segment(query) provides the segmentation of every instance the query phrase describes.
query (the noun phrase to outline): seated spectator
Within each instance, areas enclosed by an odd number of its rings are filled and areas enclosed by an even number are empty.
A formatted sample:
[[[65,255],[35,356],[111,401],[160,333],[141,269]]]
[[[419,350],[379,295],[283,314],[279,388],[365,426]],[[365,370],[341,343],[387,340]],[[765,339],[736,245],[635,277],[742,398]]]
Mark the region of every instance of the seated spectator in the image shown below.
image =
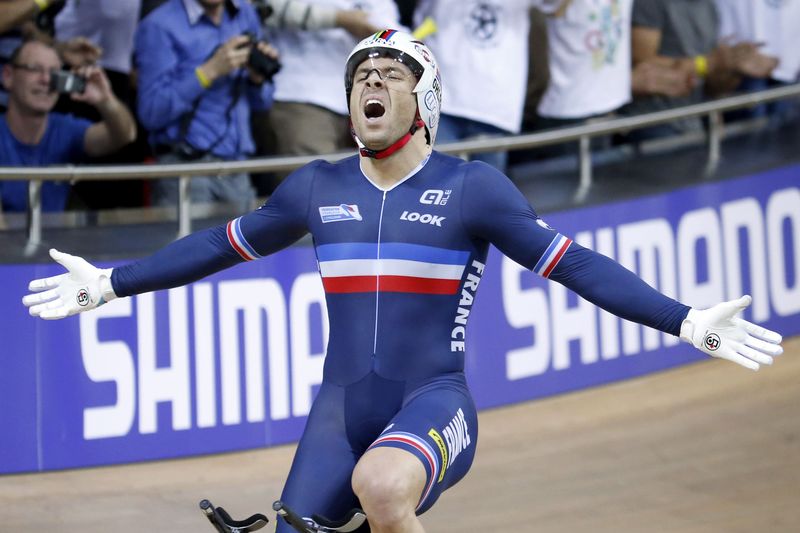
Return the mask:
[[[443,87],[442,110],[436,141],[444,143],[473,138],[505,135],[520,132],[526,90],[528,61],[528,36],[530,25],[529,9],[536,7],[548,14],[553,13],[571,0],[515,0],[502,3],[478,2],[463,2],[459,0],[421,0],[415,12],[415,24],[420,24],[427,16],[435,20],[438,30],[424,41],[437,58],[442,76],[450,81]],[[507,152],[475,154],[474,159],[482,160],[504,171],[507,164]]]
[[[140,121],[147,130],[158,161],[164,163],[195,161],[243,160],[255,152],[250,128],[250,112],[269,108],[273,89],[271,81],[248,65],[248,58],[254,47],[267,57],[277,58],[276,50],[262,41],[254,43],[250,36],[260,39],[262,33],[259,19],[252,5],[243,0],[168,0],[141,21],[135,37],[135,63],[138,70],[138,113]],[[222,201],[236,203],[239,210],[252,208],[255,196],[248,174],[240,173],[234,175],[193,177],[189,188],[193,202]],[[178,196],[177,179],[154,180],[152,187],[153,203],[157,205],[176,205]]]
[[[744,75],[761,78],[768,76],[777,63],[775,58],[760,53],[756,43],[745,41],[732,44],[722,40],[719,25],[719,19],[714,0],[636,0],[633,9],[633,34],[632,41],[634,66],[644,62],[665,66],[677,65],[687,73],[695,76],[697,82],[693,90],[687,96],[642,96],[635,98],[632,104],[625,109],[629,113],[644,113],[701,102],[705,96],[719,96],[733,91]],[[702,121],[698,118],[692,118],[633,132],[632,138],[640,140],[702,129]]]
[[[84,102],[96,108],[102,120],[93,124],[89,121],[51,112],[59,95],[50,86],[52,72],[62,69],[62,63],[54,48],[46,43],[29,41],[20,46],[12,55],[9,63],[3,67],[2,78],[9,95],[8,111],[0,117],[0,166],[40,166],[80,162],[85,155],[96,156],[109,154],[133,140],[136,130],[132,115],[112,93],[107,77],[99,67],[82,67],[75,72],[87,80],[84,92],[70,94],[73,99]],[[6,181],[0,183],[3,209],[9,211],[23,211],[27,209],[27,181]],[[66,182],[45,182],[42,191],[43,208],[51,212],[65,209],[69,186]]]

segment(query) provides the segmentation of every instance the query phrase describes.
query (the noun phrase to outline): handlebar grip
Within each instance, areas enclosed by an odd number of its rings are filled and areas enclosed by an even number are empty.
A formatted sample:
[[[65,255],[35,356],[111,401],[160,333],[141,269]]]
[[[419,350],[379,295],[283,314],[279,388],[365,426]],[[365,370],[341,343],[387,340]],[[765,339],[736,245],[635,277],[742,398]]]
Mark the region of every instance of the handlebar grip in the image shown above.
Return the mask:
[[[299,533],[317,533],[317,529],[310,526],[308,522],[285,505],[282,501],[278,500],[273,503],[273,510],[277,512],[283,519]]]

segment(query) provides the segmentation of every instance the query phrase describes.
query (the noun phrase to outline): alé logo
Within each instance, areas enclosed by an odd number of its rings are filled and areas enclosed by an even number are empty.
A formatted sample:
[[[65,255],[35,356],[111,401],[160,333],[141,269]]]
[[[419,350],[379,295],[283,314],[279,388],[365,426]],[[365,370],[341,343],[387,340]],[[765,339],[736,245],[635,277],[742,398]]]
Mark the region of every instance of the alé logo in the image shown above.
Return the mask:
[[[446,205],[453,190],[442,190],[428,189],[420,196],[419,202],[426,205]]]

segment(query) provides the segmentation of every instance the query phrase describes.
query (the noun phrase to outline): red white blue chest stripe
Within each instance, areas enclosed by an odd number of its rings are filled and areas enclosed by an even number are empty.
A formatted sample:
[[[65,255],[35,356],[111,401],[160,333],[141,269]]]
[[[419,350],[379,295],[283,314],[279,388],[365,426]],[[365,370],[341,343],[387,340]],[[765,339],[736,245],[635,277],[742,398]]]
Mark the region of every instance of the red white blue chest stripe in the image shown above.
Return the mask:
[[[320,245],[316,250],[324,288],[329,293],[380,292],[395,292],[429,294],[456,294],[471,252],[415,244],[386,242],[382,243],[343,243]]]
[[[405,243],[342,243],[317,246],[317,255],[324,288],[329,293],[378,292],[400,292],[430,294],[456,294],[471,252]],[[546,279],[558,264],[573,240],[558,232],[532,270]],[[261,257],[243,236],[240,226],[240,217],[227,223],[226,232],[230,245],[247,262]]]

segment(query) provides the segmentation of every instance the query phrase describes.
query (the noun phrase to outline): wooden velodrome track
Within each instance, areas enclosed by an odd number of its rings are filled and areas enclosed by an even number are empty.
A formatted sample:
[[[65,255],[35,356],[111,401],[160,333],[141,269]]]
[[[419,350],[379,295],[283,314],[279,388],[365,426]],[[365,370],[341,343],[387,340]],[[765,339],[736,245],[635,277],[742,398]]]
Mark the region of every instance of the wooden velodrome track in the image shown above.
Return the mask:
[[[480,413],[481,433],[475,464],[466,479],[445,494],[423,520],[428,532],[584,532],[779,533],[800,531],[800,337],[785,341],[786,353],[771,367],[755,374],[724,361],[710,360],[626,382]],[[180,460],[61,472],[0,477],[0,532],[32,531],[73,533],[212,532],[196,505],[205,496],[237,516],[268,511],[286,475],[293,448],[286,446],[264,450]]]

